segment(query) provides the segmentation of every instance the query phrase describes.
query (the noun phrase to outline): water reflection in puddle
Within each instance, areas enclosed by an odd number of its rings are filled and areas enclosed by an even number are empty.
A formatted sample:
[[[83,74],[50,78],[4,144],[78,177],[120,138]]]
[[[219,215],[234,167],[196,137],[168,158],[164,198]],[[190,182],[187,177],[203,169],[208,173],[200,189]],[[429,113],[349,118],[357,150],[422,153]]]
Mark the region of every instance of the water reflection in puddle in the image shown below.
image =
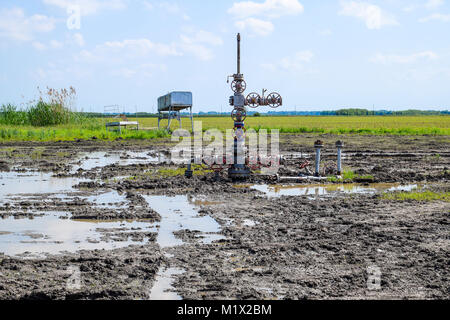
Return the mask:
[[[413,190],[419,187],[417,184],[403,185],[392,183],[381,183],[377,184],[362,185],[356,184],[310,185],[264,185],[238,186],[239,187],[246,187],[263,192],[269,197],[292,196],[323,196],[341,193],[374,193],[378,192],[409,191]]]
[[[124,166],[135,164],[150,163],[150,162],[157,163],[168,161],[167,157],[159,153],[154,156],[149,155],[148,151],[142,152],[135,152],[129,151],[121,153],[113,153],[109,152],[99,151],[100,152],[86,153],[82,153],[78,160],[79,164],[73,166],[72,173],[76,172],[80,169],[87,170],[91,170],[98,167],[103,167],[114,164]]]
[[[82,181],[86,181],[79,178],[62,178],[52,177],[52,173],[38,173],[32,172],[28,173],[8,172],[4,172],[0,174],[0,201],[9,195],[14,196],[21,194],[50,193],[58,193],[72,191],[72,187]]]
[[[111,191],[109,192],[103,193],[96,195],[83,198],[85,199],[93,204],[98,207],[103,208],[120,209],[127,208],[128,204],[128,203],[125,196],[120,194],[116,191]]]
[[[221,228],[218,222],[209,216],[199,216],[197,209],[198,206],[205,203],[197,199],[186,196],[176,196],[172,197],[145,195],[144,197],[152,209],[156,211],[161,215],[161,219],[157,242],[162,249],[181,245],[185,242],[175,237],[174,232],[181,230],[201,231],[202,243],[210,243],[216,240],[224,239],[225,237],[219,234]],[[175,292],[173,285],[175,275],[182,274],[185,270],[173,268],[161,269],[156,276],[155,283],[150,293],[150,300],[180,300],[183,298]],[[165,255],[170,259],[174,255]]]
[[[163,248],[171,247],[184,244],[182,240],[175,237],[174,232],[185,229],[193,231],[200,231],[203,237],[202,242],[207,243],[225,238],[221,235],[217,234],[221,229],[220,225],[211,216],[199,216],[196,208],[192,200],[190,201],[187,196],[176,196],[172,197],[143,195],[150,207],[161,215],[161,219],[157,242]]]
[[[180,300],[183,298],[177,294],[174,290],[172,285],[174,281],[173,276],[178,275],[184,273],[184,270],[175,268],[167,268],[169,269],[161,270],[156,274],[155,282],[150,293],[150,300]]]
[[[121,234],[137,230],[141,232],[157,232],[152,224],[144,221],[104,221],[73,220],[67,219],[67,214],[62,212],[50,212],[41,217],[36,217],[32,219],[16,219],[12,217],[4,219],[0,219],[0,252],[12,256],[16,256],[27,252],[34,256],[42,256],[47,253],[52,254],[63,252],[75,252],[79,250],[113,249],[125,247],[134,244],[141,244],[149,242],[147,238],[139,242],[130,240],[120,241],[110,241],[102,239],[103,234],[96,229],[100,228],[103,230],[108,229],[112,231],[120,228]]]

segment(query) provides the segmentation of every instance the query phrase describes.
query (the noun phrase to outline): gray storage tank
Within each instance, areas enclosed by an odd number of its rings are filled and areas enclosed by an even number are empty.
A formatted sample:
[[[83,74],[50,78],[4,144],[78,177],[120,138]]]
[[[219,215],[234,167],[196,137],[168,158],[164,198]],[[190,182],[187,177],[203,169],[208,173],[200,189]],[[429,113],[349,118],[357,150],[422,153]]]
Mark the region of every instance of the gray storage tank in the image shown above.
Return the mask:
[[[192,92],[182,91],[176,91],[163,96],[159,97],[157,102],[158,106],[158,128],[162,127],[161,126],[161,121],[164,119],[168,119],[167,130],[170,130],[172,120],[178,120],[180,128],[182,128],[181,118],[190,118],[191,122],[192,132],[194,131],[193,115],[192,111],[193,103],[193,97]],[[182,115],[181,111],[188,109],[190,110],[187,116],[185,111]]]
[[[169,111],[178,111],[190,108],[192,108],[193,103],[192,92],[176,91],[178,92],[172,92],[166,95],[162,96],[158,98],[158,112]]]

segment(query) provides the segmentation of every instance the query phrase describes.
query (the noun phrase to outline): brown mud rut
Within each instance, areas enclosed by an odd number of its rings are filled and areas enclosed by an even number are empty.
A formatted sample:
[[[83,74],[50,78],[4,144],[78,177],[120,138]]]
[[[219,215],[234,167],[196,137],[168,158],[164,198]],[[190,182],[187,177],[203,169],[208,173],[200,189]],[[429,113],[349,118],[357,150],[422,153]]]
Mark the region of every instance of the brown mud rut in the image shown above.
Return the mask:
[[[280,184],[275,178],[256,175],[244,184],[235,185],[224,176],[216,182],[212,173],[202,172],[189,180],[182,176],[170,162],[170,143],[164,140],[140,142],[107,142],[91,141],[51,143],[12,143],[0,145],[0,299],[381,299],[450,299],[450,204],[444,201],[398,201],[382,199],[382,193],[415,190],[450,192],[450,137],[293,135],[282,135],[280,147],[282,153],[296,156],[280,169],[280,175],[295,176],[305,158],[313,161],[313,144],[316,139],[324,140],[323,161],[327,163],[336,159],[335,141],[345,141],[343,165],[365,179],[351,184],[326,182],[320,185],[313,183]],[[175,174],[158,174],[160,168]]]

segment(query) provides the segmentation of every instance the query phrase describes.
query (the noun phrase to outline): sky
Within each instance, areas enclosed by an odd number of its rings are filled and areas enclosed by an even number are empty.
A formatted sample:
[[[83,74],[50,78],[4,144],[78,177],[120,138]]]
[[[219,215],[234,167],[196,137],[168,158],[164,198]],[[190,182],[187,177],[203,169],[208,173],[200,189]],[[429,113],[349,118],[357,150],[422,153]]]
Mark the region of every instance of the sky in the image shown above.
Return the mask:
[[[12,103],[23,106],[29,101],[38,97],[37,87],[66,88],[73,86],[77,91],[77,110],[103,112],[104,106],[117,104],[126,112],[155,112],[158,97],[172,91],[193,91],[195,111],[232,111],[227,101],[232,92],[225,79],[236,72],[236,33],[241,32],[241,70],[247,83],[246,94],[264,89],[281,93],[284,105],[278,111],[334,110],[345,107],[362,107],[370,109],[402,110],[411,108],[427,110],[448,110],[450,106],[450,0],[369,0],[365,1],[335,0],[256,0],[250,1],[228,0],[186,0],[180,1],[127,0],[0,0],[0,103]],[[265,112],[272,109],[262,106],[258,111]]]

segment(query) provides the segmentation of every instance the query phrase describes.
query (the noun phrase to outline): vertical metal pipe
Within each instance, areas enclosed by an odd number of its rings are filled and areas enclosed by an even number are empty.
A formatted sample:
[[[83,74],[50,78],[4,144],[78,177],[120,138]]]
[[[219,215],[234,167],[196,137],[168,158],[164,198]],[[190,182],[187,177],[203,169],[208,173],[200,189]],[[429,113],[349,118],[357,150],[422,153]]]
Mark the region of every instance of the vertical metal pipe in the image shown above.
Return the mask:
[[[238,33],[237,38],[237,74],[240,74],[240,42],[241,40],[240,33]]]
[[[337,159],[337,175],[341,175],[342,173],[342,154],[343,142],[339,141],[336,142],[337,152],[338,150]]]
[[[321,149],[323,146],[323,142],[319,140],[315,142],[314,146],[316,150],[315,165],[315,176],[318,177],[320,176],[320,167]]]
[[[190,113],[191,123],[192,133],[194,133],[194,127],[193,118],[192,107],[190,107]]]
[[[342,170],[341,165],[341,149],[342,148],[338,147],[337,164],[337,174],[340,175],[341,175]]]
[[[315,176],[320,176],[320,156],[321,150],[320,148],[316,148],[316,152],[315,165]]]

